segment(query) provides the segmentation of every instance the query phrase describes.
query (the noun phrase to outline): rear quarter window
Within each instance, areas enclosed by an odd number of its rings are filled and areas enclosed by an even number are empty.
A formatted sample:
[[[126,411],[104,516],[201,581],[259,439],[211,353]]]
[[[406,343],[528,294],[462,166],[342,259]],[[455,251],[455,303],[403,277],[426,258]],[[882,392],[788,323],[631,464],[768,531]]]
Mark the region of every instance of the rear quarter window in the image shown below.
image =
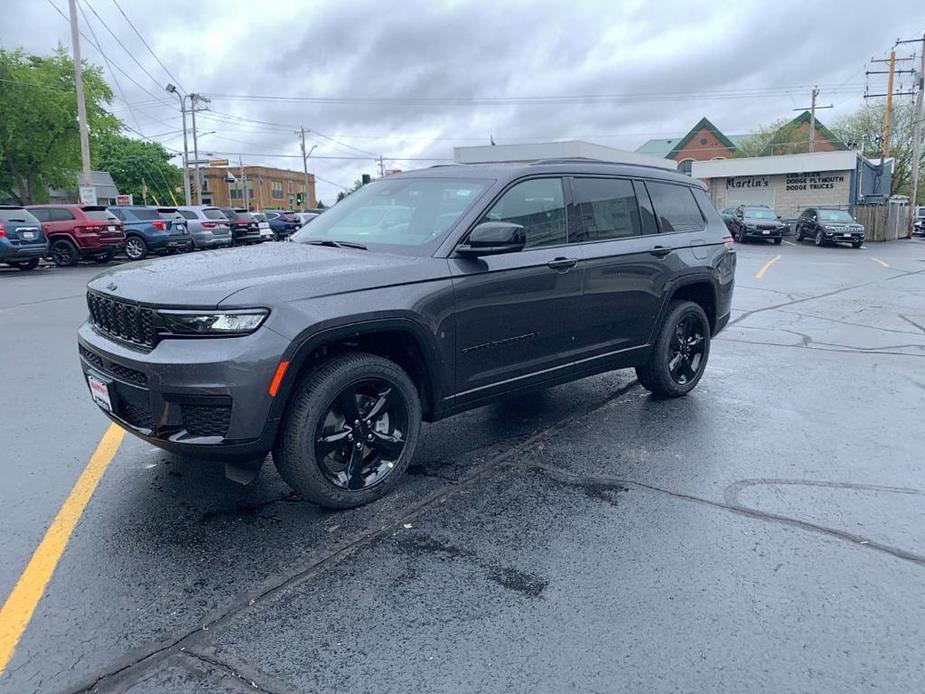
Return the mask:
[[[194,220],[198,219],[198,218],[195,212],[187,210],[179,210],[179,213],[185,218],[189,220]]]
[[[107,210],[88,210],[83,213],[90,219],[98,221],[113,221],[119,219],[114,214]]]
[[[155,220],[160,219],[159,213],[155,210],[144,208],[131,209],[132,214],[139,220]]]
[[[34,209],[30,211],[39,221],[50,221],[50,211],[46,208],[41,208],[39,209]]]
[[[646,185],[649,191],[655,213],[663,233],[699,231],[705,228],[704,216],[694,198],[693,189],[687,186],[651,181],[647,181]]]
[[[210,208],[203,210],[204,216],[208,219],[212,220],[229,221],[225,214],[221,213],[223,212],[217,208]]]

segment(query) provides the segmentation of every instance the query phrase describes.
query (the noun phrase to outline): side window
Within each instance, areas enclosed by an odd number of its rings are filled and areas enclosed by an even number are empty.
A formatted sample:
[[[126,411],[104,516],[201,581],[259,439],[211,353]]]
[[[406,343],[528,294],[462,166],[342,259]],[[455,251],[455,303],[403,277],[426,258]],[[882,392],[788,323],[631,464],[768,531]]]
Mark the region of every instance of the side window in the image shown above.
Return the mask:
[[[647,185],[662,232],[700,231],[705,227],[704,219],[694,199],[691,189],[687,186],[648,181]]]
[[[518,184],[505,193],[501,199],[487,212],[480,222],[493,221],[502,221],[520,224],[525,228],[526,248],[562,245],[566,243],[567,235],[567,218],[561,179],[557,178],[528,180]]]
[[[70,210],[63,208],[50,208],[51,216],[50,217],[51,221],[62,221],[73,220],[76,218]]]
[[[634,181],[634,186],[641,214],[643,234],[648,235],[657,234],[659,231],[649,194],[644,184],[640,181]]]
[[[575,178],[574,183],[574,195],[581,223],[578,242],[591,242],[610,239],[638,236],[643,232],[640,217],[632,182],[628,180],[599,178]]]
[[[50,221],[50,217],[49,210],[46,208],[30,209],[29,211],[41,222],[46,222]]]
[[[126,217],[125,213],[121,210],[117,209],[110,209],[109,211],[122,221],[126,221]]]
[[[188,210],[178,210],[181,215],[185,218],[189,220],[196,220],[197,218],[196,213]]]

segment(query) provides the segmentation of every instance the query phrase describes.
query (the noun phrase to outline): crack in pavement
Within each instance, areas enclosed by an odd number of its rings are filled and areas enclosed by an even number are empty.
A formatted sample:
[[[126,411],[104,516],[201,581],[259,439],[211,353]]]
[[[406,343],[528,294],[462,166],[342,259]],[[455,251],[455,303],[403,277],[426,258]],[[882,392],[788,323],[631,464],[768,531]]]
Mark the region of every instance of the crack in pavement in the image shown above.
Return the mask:
[[[267,694],[292,694],[298,690],[286,684],[277,682],[274,678],[251,665],[243,662],[231,662],[214,648],[202,649],[180,648],[179,653],[184,657],[207,664],[224,672],[247,685],[249,689]]]
[[[578,475],[544,463],[532,463],[531,468],[556,482],[573,486],[591,485],[597,489],[608,487],[616,491],[624,488],[644,490],[703,505],[759,520],[781,524],[836,538],[867,549],[883,553],[925,568],[925,555],[883,543],[867,537],[828,526],[750,507],[739,502],[738,497],[742,489],[761,484],[780,484],[814,486],[925,496],[925,490],[877,485],[848,483],[819,480],[753,479],[739,480],[724,488],[722,502],[676,491],[637,481],[615,477]]]
[[[204,632],[223,626],[236,617],[289,588],[315,576],[328,567],[346,558],[361,547],[394,531],[404,523],[422,514],[434,505],[457,493],[467,485],[484,477],[516,455],[529,450],[552,435],[615,401],[637,386],[639,381],[632,380],[583,410],[549,425],[510,448],[490,458],[456,481],[435,490],[401,512],[393,519],[377,527],[360,531],[342,545],[323,554],[299,570],[270,579],[254,594],[239,596],[223,608],[215,611],[199,626],[176,631],[155,642],[140,646],[89,678],[64,690],[72,694],[85,694],[116,680],[120,683],[133,676],[140,676],[172,654],[196,643],[196,639]]]
[[[811,346],[803,344],[789,344],[739,339],[722,336],[716,339],[722,339],[727,342],[755,345],[787,348],[806,349],[812,351],[820,351],[838,353],[843,353],[865,355],[885,355],[921,358],[925,357],[925,353],[921,354],[917,354],[906,352],[901,352],[887,351],[877,348],[858,348],[836,345],[838,347],[845,347],[838,349],[827,347]],[[824,345],[830,343],[813,343],[817,345]],[[739,326],[744,328],[749,326]]]
[[[792,311],[780,310],[780,313],[828,322],[832,322],[855,327],[860,327],[880,332],[887,332],[908,335],[917,335],[918,333],[912,331],[876,326],[823,316]],[[918,325],[901,314],[896,315],[918,327]],[[921,332],[925,332],[924,327]],[[738,326],[742,328],[747,326]]]
[[[805,302],[824,298],[867,286],[904,277],[925,273],[925,269],[916,271],[901,271],[897,274],[884,278],[880,278],[859,284],[846,286],[824,293],[794,300],[783,303],[746,311],[735,319],[729,322],[729,326],[737,324],[758,313],[775,310]]]
[[[903,314],[897,314],[899,318],[901,318],[915,327],[924,334],[925,332],[925,326],[922,325]]]

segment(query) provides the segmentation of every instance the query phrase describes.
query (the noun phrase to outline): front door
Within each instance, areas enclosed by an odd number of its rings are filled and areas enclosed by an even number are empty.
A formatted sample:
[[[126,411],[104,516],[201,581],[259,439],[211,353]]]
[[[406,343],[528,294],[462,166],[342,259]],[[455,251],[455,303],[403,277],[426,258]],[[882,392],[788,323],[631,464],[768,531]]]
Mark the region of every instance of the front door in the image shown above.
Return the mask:
[[[453,279],[456,308],[456,389],[458,402],[474,401],[491,395],[495,390],[542,378],[572,361],[575,349],[577,314],[580,307],[583,269],[578,249],[567,244],[569,223],[563,181],[559,178],[539,178],[516,183],[492,206],[480,221],[504,221],[520,224],[525,227],[526,245],[523,251],[472,259],[453,257],[449,260]]]

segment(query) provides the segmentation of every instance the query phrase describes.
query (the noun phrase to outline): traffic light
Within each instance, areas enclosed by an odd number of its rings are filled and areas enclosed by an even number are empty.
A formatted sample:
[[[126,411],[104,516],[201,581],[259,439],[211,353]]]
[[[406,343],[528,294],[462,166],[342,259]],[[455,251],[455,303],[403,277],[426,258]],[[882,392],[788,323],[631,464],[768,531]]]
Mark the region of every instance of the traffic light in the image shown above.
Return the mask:
[[[300,192],[296,194],[296,204],[298,205],[302,205],[304,201],[304,197],[303,193]]]

